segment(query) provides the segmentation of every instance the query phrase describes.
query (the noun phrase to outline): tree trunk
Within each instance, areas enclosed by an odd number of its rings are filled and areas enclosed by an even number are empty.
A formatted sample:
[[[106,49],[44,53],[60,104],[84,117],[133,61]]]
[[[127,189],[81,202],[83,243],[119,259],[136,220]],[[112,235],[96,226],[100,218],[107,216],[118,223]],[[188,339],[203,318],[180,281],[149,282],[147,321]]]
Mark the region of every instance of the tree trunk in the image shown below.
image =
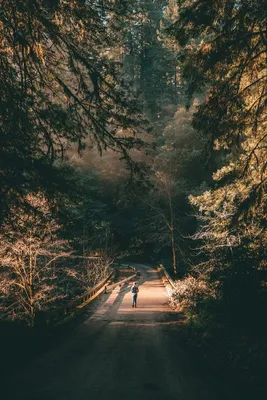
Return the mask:
[[[171,235],[172,251],[173,267],[173,271],[175,275],[177,272],[177,258],[175,246],[174,232],[175,231],[171,230]]]
[[[170,225],[171,243],[172,251],[173,267],[173,271],[175,275],[177,272],[177,258],[175,246],[174,226],[175,221],[174,219],[174,215],[172,201],[171,193],[172,192],[168,191],[168,196],[170,212]]]

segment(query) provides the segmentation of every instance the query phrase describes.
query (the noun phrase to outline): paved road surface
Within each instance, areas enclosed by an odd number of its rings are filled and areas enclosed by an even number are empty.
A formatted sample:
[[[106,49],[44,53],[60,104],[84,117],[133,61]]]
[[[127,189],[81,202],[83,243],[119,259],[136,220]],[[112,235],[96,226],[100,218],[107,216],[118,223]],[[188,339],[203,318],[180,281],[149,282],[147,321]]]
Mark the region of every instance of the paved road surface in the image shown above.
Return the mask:
[[[40,357],[23,370],[14,380],[15,385],[11,387],[5,400],[110,400],[116,399],[135,400],[217,400],[219,396],[212,396],[209,381],[200,377],[199,372],[182,348],[178,340],[181,321],[181,315],[168,308],[166,291],[161,281],[154,270],[144,266],[137,266],[141,273],[141,277],[139,281],[140,289],[137,308],[133,310],[131,303],[130,284],[114,290],[85,321],[60,342],[58,346]]]

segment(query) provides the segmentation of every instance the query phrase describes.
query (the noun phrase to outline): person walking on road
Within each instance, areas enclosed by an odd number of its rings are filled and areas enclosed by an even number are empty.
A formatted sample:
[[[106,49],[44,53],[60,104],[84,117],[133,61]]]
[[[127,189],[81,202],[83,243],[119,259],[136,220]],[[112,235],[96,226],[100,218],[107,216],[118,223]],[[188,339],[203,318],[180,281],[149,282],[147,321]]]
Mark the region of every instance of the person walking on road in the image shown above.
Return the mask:
[[[137,297],[139,290],[139,289],[136,282],[135,282],[131,288],[132,298],[132,307],[137,307]]]

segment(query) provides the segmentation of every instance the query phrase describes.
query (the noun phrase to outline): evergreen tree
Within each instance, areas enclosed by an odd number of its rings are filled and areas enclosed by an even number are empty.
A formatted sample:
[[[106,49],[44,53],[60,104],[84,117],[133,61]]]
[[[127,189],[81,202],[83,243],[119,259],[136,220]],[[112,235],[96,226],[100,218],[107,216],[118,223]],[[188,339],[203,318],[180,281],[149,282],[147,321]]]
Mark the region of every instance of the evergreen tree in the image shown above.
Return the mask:
[[[139,1],[133,2],[133,13],[127,33],[124,45],[124,54],[123,58],[125,79],[133,84],[137,95],[143,100],[144,111],[153,119],[153,123],[155,124],[154,118],[162,118],[162,114],[165,106],[177,101],[176,95],[178,91],[176,73],[177,64],[175,48],[168,45],[164,31],[167,25],[170,24],[170,17],[168,5],[168,1],[164,0],[159,0],[155,1]]]
[[[112,31],[106,22],[111,19],[118,23],[123,6],[117,7],[113,1],[97,1],[91,2],[80,1],[3,0],[0,6],[0,91],[0,161],[1,215],[12,201],[21,202],[27,191],[46,190],[49,185],[52,189],[53,178],[59,170],[55,166],[56,160],[63,157],[69,142],[78,142],[80,151],[84,146],[87,137],[98,146],[100,153],[103,149],[110,148],[120,153],[121,157],[131,163],[128,153],[129,148],[141,146],[142,142],[136,137],[139,115],[132,100],[123,89],[118,77],[119,66],[106,55],[107,48],[111,48],[118,36],[118,31]]]
[[[256,270],[263,268],[263,253],[259,250],[264,244],[263,228],[265,223],[266,191],[266,124],[265,111],[267,78],[266,73],[266,16],[263,10],[263,2],[259,0],[255,2],[245,1],[234,2],[226,1],[222,3],[201,0],[193,3],[184,3],[180,10],[179,19],[171,29],[183,47],[180,56],[184,63],[183,69],[185,77],[190,81],[188,91],[189,95],[201,89],[207,91],[207,97],[194,117],[194,126],[208,138],[210,151],[225,150],[224,166],[213,176],[216,183],[216,189],[196,198],[192,198],[192,203],[200,207],[206,227],[199,236],[207,241],[206,251],[211,253],[211,263],[215,268],[214,261],[223,256],[219,249],[225,248],[223,258],[240,253],[233,250],[242,248],[245,258],[253,252],[253,265]],[[218,257],[215,255],[218,248]]]

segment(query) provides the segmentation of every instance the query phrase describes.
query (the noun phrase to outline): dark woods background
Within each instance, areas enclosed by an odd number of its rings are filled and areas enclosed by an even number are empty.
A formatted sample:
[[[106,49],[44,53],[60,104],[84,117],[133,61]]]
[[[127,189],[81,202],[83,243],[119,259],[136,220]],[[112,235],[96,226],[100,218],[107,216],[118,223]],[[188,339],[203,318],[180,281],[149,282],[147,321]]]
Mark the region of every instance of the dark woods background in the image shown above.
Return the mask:
[[[47,313],[88,290],[107,275],[115,258],[136,259],[156,264],[162,262],[177,281],[172,301],[187,314],[190,341],[204,352],[216,372],[229,369],[236,382],[246,382],[246,389],[261,390],[266,362],[266,233],[264,229],[266,216],[266,17],[263,1],[149,1],[20,1],[4,0],[0,7],[0,30],[1,40],[0,63],[0,254],[1,258],[0,311],[2,321],[22,322],[34,327],[40,313]]]

